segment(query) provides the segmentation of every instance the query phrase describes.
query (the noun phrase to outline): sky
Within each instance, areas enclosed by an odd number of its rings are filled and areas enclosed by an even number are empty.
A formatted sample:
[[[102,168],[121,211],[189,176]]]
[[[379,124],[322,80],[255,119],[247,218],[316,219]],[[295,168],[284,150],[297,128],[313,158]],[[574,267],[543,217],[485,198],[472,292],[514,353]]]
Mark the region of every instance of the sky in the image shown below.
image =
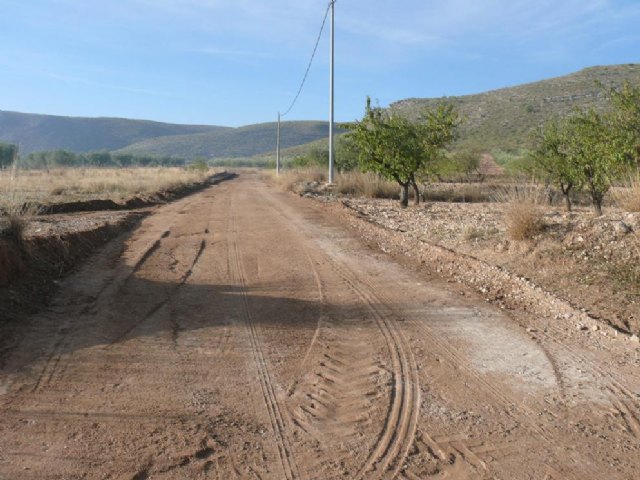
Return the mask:
[[[0,110],[75,116],[137,118],[177,123],[236,126],[272,121],[289,107],[300,85],[329,2],[323,0],[0,0]],[[409,97],[435,97],[471,94],[567,74],[589,66],[640,62],[640,0],[335,0],[335,92],[337,121],[352,121],[362,116],[367,95],[383,105]],[[286,120],[328,120],[329,30],[327,23],[302,94]]]

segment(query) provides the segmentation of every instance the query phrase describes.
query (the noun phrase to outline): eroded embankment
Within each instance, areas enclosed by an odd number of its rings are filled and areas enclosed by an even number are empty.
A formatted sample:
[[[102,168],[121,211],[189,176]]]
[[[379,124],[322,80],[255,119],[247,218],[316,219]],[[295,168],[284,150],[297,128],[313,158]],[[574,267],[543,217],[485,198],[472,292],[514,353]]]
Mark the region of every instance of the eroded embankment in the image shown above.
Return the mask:
[[[68,231],[54,235],[41,235],[36,232],[25,237],[20,244],[8,239],[0,240],[0,319],[9,320],[22,311],[31,311],[47,299],[55,287],[55,282],[74,268],[84,259],[104,244],[134,227],[147,212],[128,212],[110,216],[109,220],[91,222],[89,228],[85,225],[73,228],[73,222],[69,222]]]

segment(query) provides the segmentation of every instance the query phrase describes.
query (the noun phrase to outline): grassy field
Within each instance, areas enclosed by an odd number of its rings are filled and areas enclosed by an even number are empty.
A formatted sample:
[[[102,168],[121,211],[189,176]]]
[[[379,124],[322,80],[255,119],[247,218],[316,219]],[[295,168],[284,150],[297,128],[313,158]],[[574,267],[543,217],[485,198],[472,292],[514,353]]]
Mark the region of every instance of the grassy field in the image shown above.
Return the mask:
[[[27,170],[13,170],[9,169],[0,171],[0,206],[6,208],[13,205],[28,203],[48,204],[99,199],[109,199],[117,202],[135,196],[146,196],[202,181],[209,175],[215,173],[211,170],[206,171],[184,168],[118,168],[110,169],[88,168],[86,169]]]

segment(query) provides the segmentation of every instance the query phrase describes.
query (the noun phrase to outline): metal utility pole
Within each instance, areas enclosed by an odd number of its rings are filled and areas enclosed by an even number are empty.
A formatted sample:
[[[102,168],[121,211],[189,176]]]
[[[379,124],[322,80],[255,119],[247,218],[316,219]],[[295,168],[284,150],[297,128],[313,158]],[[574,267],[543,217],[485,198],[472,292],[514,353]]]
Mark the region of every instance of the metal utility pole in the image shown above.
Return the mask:
[[[334,49],[335,27],[335,0],[331,0],[330,4],[331,14],[330,52],[330,86],[329,90],[330,102],[329,137],[329,184],[334,184],[334,162],[335,158],[334,143]]]
[[[278,112],[277,129],[277,146],[276,167],[276,175],[279,176],[280,170],[280,129],[281,117],[280,112]]]

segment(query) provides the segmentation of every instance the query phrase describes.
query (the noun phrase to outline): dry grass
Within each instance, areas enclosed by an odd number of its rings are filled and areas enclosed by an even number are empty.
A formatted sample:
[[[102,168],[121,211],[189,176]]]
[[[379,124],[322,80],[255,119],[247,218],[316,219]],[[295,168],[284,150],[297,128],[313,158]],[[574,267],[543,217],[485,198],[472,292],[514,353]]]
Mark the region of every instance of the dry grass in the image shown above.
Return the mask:
[[[302,184],[314,182],[323,183],[327,181],[327,172],[323,169],[313,167],[309,168],[299,169],[281,171],[279,176],[274,177],[276,183],[286,190],[292,191],[296,191],[300,190]]]
[[[395,182],[391,182],[373,173],[350,172],[346,172],[336,176],[336,191],[341,194],[349,195],[362,196],[369,198],[378,198],[397,199],[399,196],[399,187]]]
[[[21,170],[14,165],[10,170],[0,171],[0,238],[10,241],[17,245],[23,245],[23,233],[31,218],[39,213],[39,205],[99,199],[109,199],[115,201],[120,201],[136,196],[143,196],[184,186],[201,181],[213,172],[182,168],[87,169]]]
[[[24,240],[24,231],[30,220],[34,216],[38,214],[39,207],[31,202],[25,199],[24,193],[19,187],[19,171],[15,160],[11,169],[6,172],[2,172],[8,180],[7,184],[0,190],[3,194],[0,204],[0,239],[8,240],[17,246],[22,247]]]
[[[143,196],[180,187],[201,181],[214,172],[182,168],[152,168],[106,169],[89,168],[83,169],[30,170],[0,171],[0,205],[15,204],[15,199],[10,198],[9,192],[13,192],[13,196],[19,198],[22,203],[62,203],[72,201],[100,199],[122,200],[138,195]]]
[[[486,183],[470,183],[462,184],[458,183],[449,186],[449,184],[432,184],[423,189],[423,197],[425,201],[460,203],[478,203],[490,201],[494,196],[495,192],[504,187]]]
[[[528,186],[515,186],[498,193],[495,196],[496,201],[505,203],[504,220],[507,233],[511,239],[519,241],[530,240],[545,229],[542,206],[543,202],[541,189],[532,186]]]
[[[638,173],[634,176],[629,178],[625,185],[612,191],[612,194],[615,202],[622,210],[629,212],[640,212],[640,173]]]

